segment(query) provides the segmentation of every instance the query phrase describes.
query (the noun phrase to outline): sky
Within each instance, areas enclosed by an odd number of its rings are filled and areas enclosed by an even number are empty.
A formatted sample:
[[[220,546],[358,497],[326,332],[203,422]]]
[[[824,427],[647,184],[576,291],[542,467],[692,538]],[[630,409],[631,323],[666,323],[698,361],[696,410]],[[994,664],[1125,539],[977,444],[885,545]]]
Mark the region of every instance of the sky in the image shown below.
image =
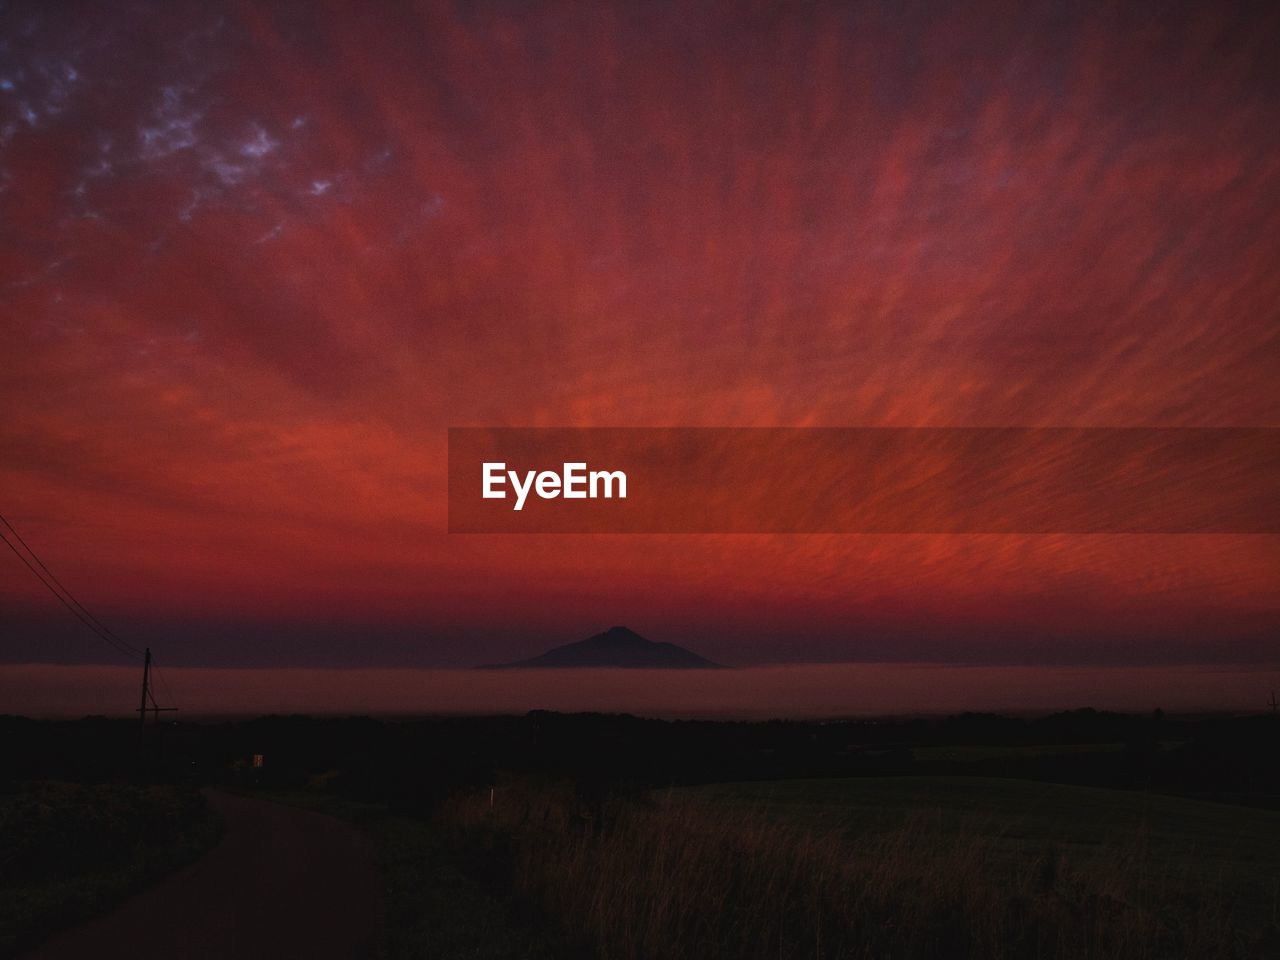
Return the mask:
[[[447,533],[447,427],[472,426],[859,426],[1280,427],[1280,14],[1267,4],[851,3],[801,5],[614,3],[176,3],[5,3],[0,22],[0,509],[80,600],[117,633],[188,667],[447,667],[523,657],[619,623],[729,664],[862,660],[1024,664],[1272,664],[1280,658],[1280,539],[1273,535],[471,535]],[[0,659],[12,663],[117,663],[6,550],[0,561]]]

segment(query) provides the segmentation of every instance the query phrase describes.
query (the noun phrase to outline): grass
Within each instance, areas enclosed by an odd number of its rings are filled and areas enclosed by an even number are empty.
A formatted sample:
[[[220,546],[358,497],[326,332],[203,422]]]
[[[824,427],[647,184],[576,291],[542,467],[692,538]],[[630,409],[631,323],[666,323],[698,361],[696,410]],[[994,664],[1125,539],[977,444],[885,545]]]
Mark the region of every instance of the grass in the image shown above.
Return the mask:
[[[490,960],[591,957],[601,960],[834,960],[838,958],[1204,958],[1210,960],[1280,956],[1280,813],[1151,794],[999,779],[906,777],[735,783],[613,796],[595,786],[519,779],[479,793],[455,795],[433,818],[393,814],[384,805],[346,801],[320,790],[266,796],[347,819],[369,836],[378,852],[386,909],[385,957]],[[110,905],[204,851],[218,831],[198,792],[182,788],[36,783],[0,796],[0,954],[6,955]]]
[[[1036,843],[1060,843],[1083,858],[1110,857],[1116,850],[1140,841],[1146,858],[1167,867],[1183,863],[1237,882],[1245,890],[1255,890],[1280,876],[1280,813],[1155,794],[1028,781],[964,777],[901,777],[836,780],[784,781],[717,785],[684,791],[682,795],[757,813],[768,818],[819,828],[839,828],[851,841],[909,826],[923,819],[935,819],[943,832],[960,832],[1020,854]]]
[[[1039,858],[1052,845],[1061,864],[1072,871],[1117,876],[1127,872],[1133,882],[1125,895],[1134,896],[1160,882],[1171,897],[1177,884],[1187,895],[1210,891],[1244,918],[1275,923],[1280,912],[1280,813],[1146,793],[989,778],[902,778],[889,778],[721,785],[690,792],[708,803],[727,803],[769,818],[839,832],[851,849],[889,833],[931,827],[943,835],[961,835],[983,846],[990,860],[1016,870]]]
[[[156,879],[201,856],[221,835],[221,825],[195,789],[168,786],[86,785],[51,782],[23,783],[0,795],[0,957],[12,956],[54,932],[99,914]]]
[[[454,800],[448,814],[470,843],[509,867],[510,882],[552,919],[581,952],[609,960],[889,957],[1092,958],[1237,958],[1279,955],[1280,813],[1144,794],[981,778],[890,778],[733,784],[661,792],[646,798],[599,801],[555,785],[515,784],[501,791],[491,808],[486,795]]]
[[[440,824],[429,819],[391,814],[384,805],[351,801],[319,792],[297,791],[255,795],[344,819],[368,835],[375,848],[382,878],[386,920],[384,952],[388,960],[536,960],[560,955],[548,947],[537,917],[532,916],[491,873],[485,861],[470,856]]]

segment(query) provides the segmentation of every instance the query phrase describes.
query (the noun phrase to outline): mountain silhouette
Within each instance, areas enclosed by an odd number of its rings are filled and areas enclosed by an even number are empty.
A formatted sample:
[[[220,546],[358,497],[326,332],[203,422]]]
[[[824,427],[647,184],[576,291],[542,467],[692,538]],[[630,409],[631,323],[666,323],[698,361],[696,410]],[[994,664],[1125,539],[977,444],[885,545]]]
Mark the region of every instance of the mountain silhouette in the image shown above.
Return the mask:
[[[650,641],[623,626],[616,626],[581,641],[559,646],[530,659],[506,663],[483,665],[477,669],[563,668],[602,667],[644,669],[724,669],[723,665],[715,663],[677,645]]]

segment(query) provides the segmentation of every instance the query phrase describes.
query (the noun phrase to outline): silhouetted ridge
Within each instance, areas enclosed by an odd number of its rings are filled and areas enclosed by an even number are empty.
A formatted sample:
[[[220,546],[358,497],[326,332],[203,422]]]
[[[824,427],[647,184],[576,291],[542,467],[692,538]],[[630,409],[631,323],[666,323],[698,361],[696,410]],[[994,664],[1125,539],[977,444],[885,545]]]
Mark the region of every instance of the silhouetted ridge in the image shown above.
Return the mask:
[[[479,669],[610,667],[644,669],[722,669],[723,665],[715,663],[677,645],[650,641],[624,626],[615,626],[584,640],[556,647],[534,658],[507,663],[484,665]]]

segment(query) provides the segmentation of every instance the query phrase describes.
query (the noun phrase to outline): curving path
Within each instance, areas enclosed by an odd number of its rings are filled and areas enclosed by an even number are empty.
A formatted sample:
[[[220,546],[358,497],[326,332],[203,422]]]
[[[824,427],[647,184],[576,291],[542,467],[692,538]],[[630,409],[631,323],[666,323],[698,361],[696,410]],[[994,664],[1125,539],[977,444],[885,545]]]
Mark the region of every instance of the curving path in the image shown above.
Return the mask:
[[[362,960],[376,956],[382,921],[380,881],[372,848],[356,830],[335,818],[279,804],[213,792],[207,794],[212,807],[225,819],[226,831],[220,843],[199,860],[124,902],[111,912],[54,937],[28,956],[28,960],[253,960],[257,958],[323,960]]]

